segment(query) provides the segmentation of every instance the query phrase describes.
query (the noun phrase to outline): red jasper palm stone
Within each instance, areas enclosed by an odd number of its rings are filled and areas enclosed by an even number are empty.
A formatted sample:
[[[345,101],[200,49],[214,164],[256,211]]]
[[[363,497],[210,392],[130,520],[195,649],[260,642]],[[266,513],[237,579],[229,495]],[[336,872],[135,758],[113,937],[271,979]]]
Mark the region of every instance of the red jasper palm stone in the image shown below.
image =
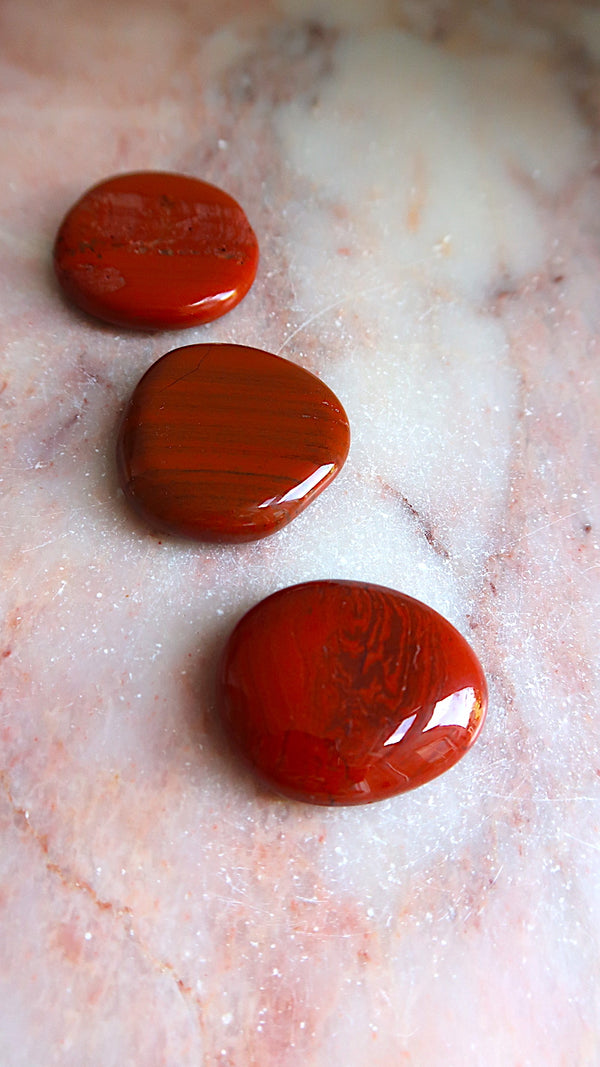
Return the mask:
[[[118,440],[117,457],[121,484],[128,500],[142,518],[156,528],[174,534],[211,542],[238,542],[254,540],[284,527],[332,481],[345,461],[349,446],[349,422],[340,401],[320,379],[292,362],[258,349],[231,344],[190,345],[168,353],[149,368],[135,389],[123,417]]]
[[[58,231],[54,249],[54,267],[59,282],[66,295],[83,310],[103,320],[121,326],[143,328],[179,328],[208,322],[230,310],[246,295],[255,277],[258,261],[258,242],[240,205],[224,191],[205,182],[183,175],[151,171],[116,175],[89,189],[67,214]]]
[[[451,624],[431,608],[399,592],[373,584],[328,580],[297,585],[277,592],[250,610],[235,627],[225,650],[218,683],[219,704],[227,732],[235,746],[264,782],[283,795],[311,803],[346,805],[378,801],[426,783],[454,765],[472,745],[481,730],[487,706],[487,688],[481,666],[467,642]]]

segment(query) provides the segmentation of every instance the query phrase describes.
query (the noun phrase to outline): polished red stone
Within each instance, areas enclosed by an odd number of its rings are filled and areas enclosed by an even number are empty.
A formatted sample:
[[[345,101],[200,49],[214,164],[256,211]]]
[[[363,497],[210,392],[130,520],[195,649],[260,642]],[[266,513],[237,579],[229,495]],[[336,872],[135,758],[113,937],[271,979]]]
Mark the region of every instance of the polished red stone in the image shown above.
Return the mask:
[[[224,542],[251,541],[285,526],[329,484],[343,465],[349,446],[348,419],[338,399],[322,381],[296,364],[258,349],[231,344],[190,345],[170,352],[151,366],[136,387],[124,415],[119,434],[117,454],[121,484],[128,499],[140,516],[159,530],[207,541]]]
[[[250,610],[236,626],[226,646],[218,682],[218,701],[227,732],[236,748],[269,787],[287,796],[312,803],[346,805],[378,801],[426,783],[456,763],[473,744],[483,724],[487,703],[487,688],[481,666],[467,642],[451,624],[427,605],[394,590],[364,583],[326,580],[297,585],[277,592]]]
[[[140,172],[117,175],[93,187],[72,207],[61,224],[54,247],[54,269],[65,294],[84,311],[115,325],[142,328],[178,328],[209,322],[233,308],[248,292],[257,271],[258,249],[256,238],[240,205],[221,189],[188,176],[163,172]]]

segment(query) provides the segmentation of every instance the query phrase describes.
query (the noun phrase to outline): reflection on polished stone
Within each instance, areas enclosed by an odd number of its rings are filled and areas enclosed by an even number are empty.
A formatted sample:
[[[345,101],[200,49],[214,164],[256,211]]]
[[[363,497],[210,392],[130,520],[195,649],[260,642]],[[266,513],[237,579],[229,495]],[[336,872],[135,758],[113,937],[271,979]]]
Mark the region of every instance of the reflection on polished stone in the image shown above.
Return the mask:
[[[86,312],[115,325],[140,328],[179,328],[201,324],[220,317],[239,303],[253,283],[258,263],[258,243],[242,208],[231,196],[213,185],[181,174],[146,171],[118,175],[103,181],[86,192],[68,212],[59,229],[54,248],[54,264],[57,277],[66,295]]]
[[[370,584],[327,580],[302,584],[276,592],[250,611],[233,631],[225,653],[220,678],[221,710],[229,733],[237,749],[269,785],[285,795],[319,804],[354,804],[384,799],[428,782],[456,763],[473,744],[483,725],[487,703],[487,686],[479,663],[467,642],[449,622],[429,607],[402,593]]]
[[[122,487],[132,507],[150,524],[169,533],[212,542],[239,542],[255,540],[282,528],[304,509],[336,476],[345,460],[349,445],[348,417],[334,394],[320,379],[290,361],[261,350],[238,345],[213,344],[188,346],[169,352],[148,370],[134,390],[122,422],[118,443],[118,458]]]

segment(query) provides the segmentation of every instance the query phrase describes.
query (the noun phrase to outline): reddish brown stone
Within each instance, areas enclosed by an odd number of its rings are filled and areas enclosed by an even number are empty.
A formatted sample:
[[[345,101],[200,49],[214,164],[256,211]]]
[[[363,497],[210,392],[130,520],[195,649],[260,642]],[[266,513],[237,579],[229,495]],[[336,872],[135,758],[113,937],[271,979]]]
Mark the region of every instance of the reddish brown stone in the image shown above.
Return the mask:
[[[115,325],[142,328],[178,328],[207,322],[228,312],[246,295],[254,279],[258,261],[257,240],[240,205],[223,190],[194,178],[165,172],[139,172],[114,176],[89,189],[68,213],[60,226],[54,248],[55,273],[66,295],[86,312]]]
[[[349,424],[342,406],[331,390],[317,377],[295,364],[265,351],[237,345],[191,345],[167,353],[146,372],[134,391],[123,418],[118,441],[118,462],[121,484],[131,505],[150,525],[173,534],[219,542],[251,541],[285,526],[329,484],[343,465],[349,446]]]
[[[288,797],[319,804],[356,804],[382,800],[430,781],[457,762],[473,744],[481,729],[487,708],[487,688],[481,666],[467,642],[449,622],[428,606],[404,594],[376,585],[331,580],[311,582],[283,589],[258,604],[241,619],[228,641],[219,675],[218,699],[225,726],[235,747],[266,784]]]

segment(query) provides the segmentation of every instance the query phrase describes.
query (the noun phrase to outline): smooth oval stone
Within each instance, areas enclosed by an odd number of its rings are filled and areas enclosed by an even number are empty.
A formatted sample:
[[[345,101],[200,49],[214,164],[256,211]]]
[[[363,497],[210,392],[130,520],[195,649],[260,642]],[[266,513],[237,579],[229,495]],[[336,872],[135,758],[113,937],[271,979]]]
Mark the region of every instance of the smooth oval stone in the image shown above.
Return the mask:
[[[117,458],[121,484],[128,500],[142,518],[159,530],[205,541],[222,542],[250,541],[279,530],[299,513],[337,476],[349,449],[349,422],[342,406],[331,390],[316,376],[285,359],[255,348],[226,344],[190,345],[167,353],[148,370],[135,389],[124,415],[118,437]]]
[[[142,328],[178,328],[208,322],[233,308],[247,293],[255,277],[258,261],[258,242],[240,205],[223,190],[198,179],[178,174],[150,171],[116,175],[89,189],[68,212],[59,229],[54,246],[54,265],[57,278],[66,295],[83,310],[114,325]]]
[[[426,783],[454,765],[473,744],[482,727],[487,707],[487,688],[481,666],[466,640],[450,623],[427,605],[392,589],[358,582],[326,580],[305,583],[278,591],[249,611],[236,626],[226,646],[218,681],[218,700],[225,727],[234,746],[268,786],[288,797],[317,804],[346,805],[378,801]]]

